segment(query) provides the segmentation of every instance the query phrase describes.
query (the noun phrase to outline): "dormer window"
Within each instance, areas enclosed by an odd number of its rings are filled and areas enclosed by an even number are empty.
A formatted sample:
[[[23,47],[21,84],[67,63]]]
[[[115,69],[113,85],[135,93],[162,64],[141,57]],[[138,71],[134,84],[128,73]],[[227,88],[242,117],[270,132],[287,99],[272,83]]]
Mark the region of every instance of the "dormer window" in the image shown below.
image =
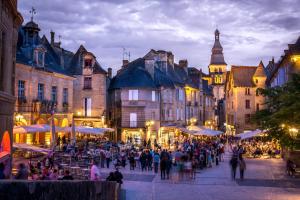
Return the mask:
[[[39,67],[44,67],[45,54],[45,50],[42,48],[38,48],[34,50],[34,63]]]
[[[91,68],[92,66],[92,59],[85,59],[84,63],[85,63],[84,67],[87,68]]]

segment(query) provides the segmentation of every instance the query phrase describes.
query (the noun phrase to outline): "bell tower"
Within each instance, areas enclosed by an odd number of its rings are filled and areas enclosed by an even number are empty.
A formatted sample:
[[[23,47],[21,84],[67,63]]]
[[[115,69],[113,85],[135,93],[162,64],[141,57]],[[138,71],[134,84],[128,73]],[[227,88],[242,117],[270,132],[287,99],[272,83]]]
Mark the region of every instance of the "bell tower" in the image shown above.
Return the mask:
[[[227,65],[224,59],[223,50],[222,46],[220,42],[220,33],[218,29],[216,29],[214,35],[215,35],[215,39],[213,47],[211,51],[212,52],[209,67],[208,65],[209,71],[209,75],[211,79],[211,84],[213,88],[214,95],[217,101],[223,99],[224,97],[224,88],[226,76],[226,69]]]

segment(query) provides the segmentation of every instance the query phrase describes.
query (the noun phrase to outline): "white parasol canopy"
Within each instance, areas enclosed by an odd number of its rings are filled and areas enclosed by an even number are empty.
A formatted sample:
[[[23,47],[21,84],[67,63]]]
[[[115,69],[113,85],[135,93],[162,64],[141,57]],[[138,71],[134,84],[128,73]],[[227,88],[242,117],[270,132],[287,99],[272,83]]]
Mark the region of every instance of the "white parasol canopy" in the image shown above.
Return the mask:
[[[36,152],[43,153],[43,154],[47,154],[51,152],[51,150],[49,149],[42,148],[35,146],[23,143],[14,143],[13,146],[15,148],[25,150]]]
[[[106,132],[111,132],[115,130],[111,128],[97,128],[81,126],[75,126],[75,132],[81,133],[84,134],[102,135]],[[72,132],[72,127],[67,127],[63,128],[63,131],[66,132]]]
[[[251,138],[259,136],[263,134],[265,132],[259,129],[255,129],[257,130],[245,132],[240,134],[237,134],[236,137],[238,137],[242,140]]]
[[[187,127],[188,129],[188,130],[192,131],[192,134],[195,135],[200,136],[198,135],[211,136],[217,136],[223,134],[223,132],[221,131],[214,130],[203,127],[195,126],[191,126]]]
[[[20,126],[14,126],[13,131],[13,133],[21,133],[19,134],[27,133],[44,132],[50,132],[51,128],[49,125],[45,124],[35,124],[37,125]],[[59,127],[55,127],[55,131],[58,132],[62,131],[61,130],[61,128]]]

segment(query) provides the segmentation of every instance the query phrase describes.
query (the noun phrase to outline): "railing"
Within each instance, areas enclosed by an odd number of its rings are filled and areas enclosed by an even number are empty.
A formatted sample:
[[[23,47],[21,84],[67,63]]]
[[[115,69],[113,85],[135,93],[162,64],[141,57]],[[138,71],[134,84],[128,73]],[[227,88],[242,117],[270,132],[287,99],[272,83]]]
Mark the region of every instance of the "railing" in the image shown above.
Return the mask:
[[[145,120],[136,121],[122,120],[122,127],[125,128],[143,128],[147,125],[144,124],[146,123]]]

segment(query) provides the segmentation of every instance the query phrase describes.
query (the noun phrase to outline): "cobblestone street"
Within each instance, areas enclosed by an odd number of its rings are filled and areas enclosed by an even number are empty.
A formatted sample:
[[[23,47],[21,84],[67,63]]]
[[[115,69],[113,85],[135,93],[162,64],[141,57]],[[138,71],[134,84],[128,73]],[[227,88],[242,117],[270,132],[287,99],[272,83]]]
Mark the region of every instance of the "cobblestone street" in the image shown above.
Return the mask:
[[[246,160],[247,164],[246,179],[242,182],[238,180],[233,182],[230,178],[229,154],[219,166],[213,166],[213,168],[203,170],[197,172],[195,180],[177,181],[177,174],[172,173],[172,178],[169,180],[161,180],[159,175],[154,176],[153,172],[145,172],[135,171],[133,172],[126,169],[122,171],[124,175],[123,194],[122,192],[123,199],[129,200],[140,199],[150,200],[179,199],[190,200],[188,199],[221,200],[233,200],[237,199],[250,200],[296,200],[300,199],[300,180],[290,178],[285,176],[284,171],[284,164],[282,160],[276,159],[267,159],[263,160],[257,159],[250,159]]]

